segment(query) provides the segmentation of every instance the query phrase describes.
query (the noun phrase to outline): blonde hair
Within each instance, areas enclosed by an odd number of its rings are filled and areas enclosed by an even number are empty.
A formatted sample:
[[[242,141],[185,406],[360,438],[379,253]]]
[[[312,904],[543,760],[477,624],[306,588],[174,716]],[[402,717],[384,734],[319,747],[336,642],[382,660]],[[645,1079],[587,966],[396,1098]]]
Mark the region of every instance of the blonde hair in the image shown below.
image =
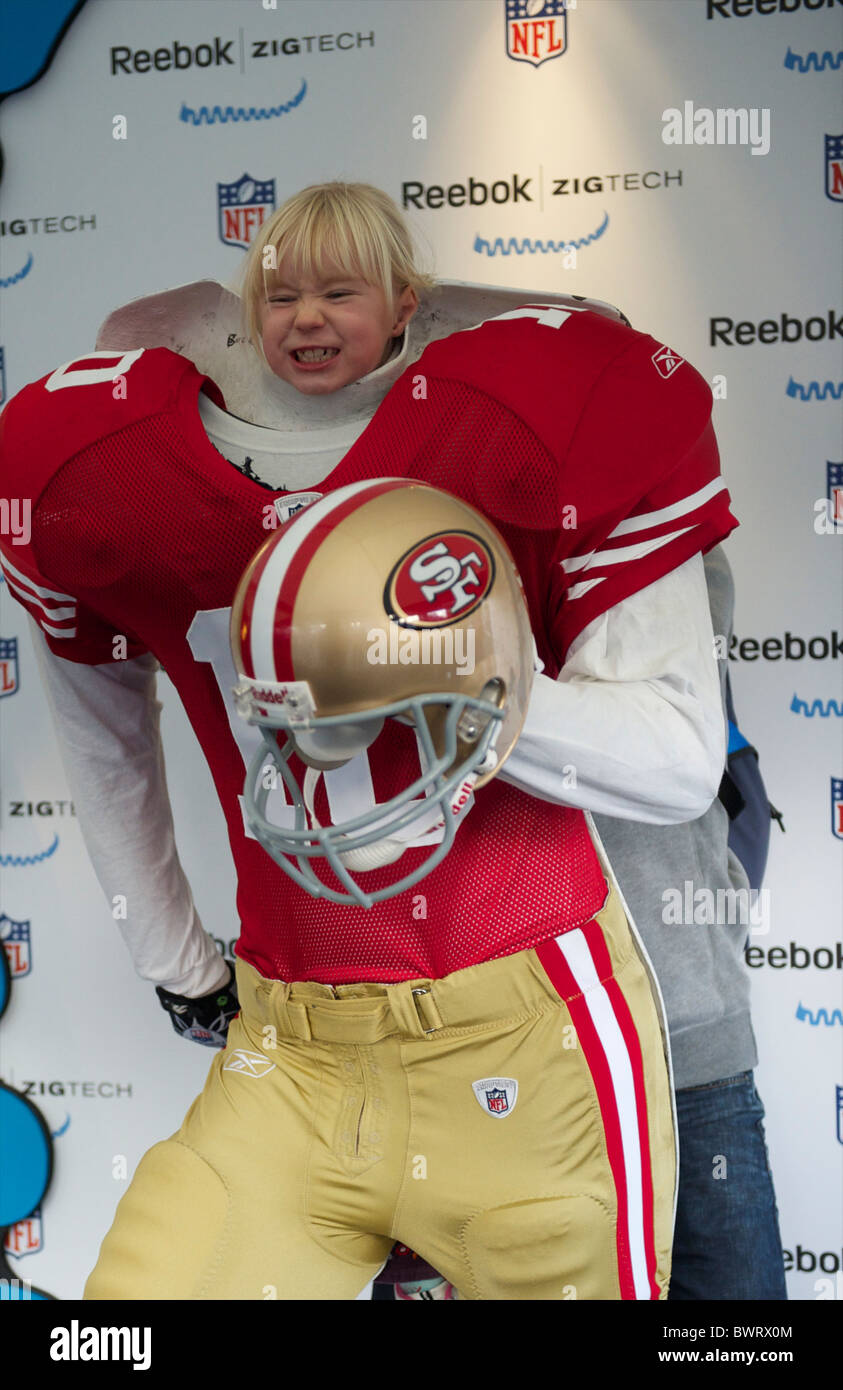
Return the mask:
[[[382,289],[390,305],[408,285],[419,294],[434,287],[435,278],[417,268],[411,234],[396,204],[386,193],[370,184],[333,182],[310,186],[288,199],[260,228],[246,258],[241,284],[246,335],[261,353],[261,309],[276,282],[281,261],[288,255],[297,274],[322,278],[328,263]]]

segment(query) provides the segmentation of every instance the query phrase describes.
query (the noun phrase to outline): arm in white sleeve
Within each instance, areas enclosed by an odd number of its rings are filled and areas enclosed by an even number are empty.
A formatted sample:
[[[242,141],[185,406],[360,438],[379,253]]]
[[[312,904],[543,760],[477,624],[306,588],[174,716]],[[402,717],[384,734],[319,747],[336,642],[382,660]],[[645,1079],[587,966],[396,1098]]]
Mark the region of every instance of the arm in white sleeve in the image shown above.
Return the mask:
[[[520,789],[541,798],[616,817],[657,824],[680,823],[703,815],[717,794],[725,763],[725,723],[702,555],[697,555],[669,574],[613,607],[592,623],[573,642],[557,679],[536,675],[524,729],[500,776]]]
[[[90,667],[53,655],[39,627],[30,619],[32,637],[77,817],[95,873],[110,903],[118,893],[125,896],[127,917],[117,921],[139,976],[175,993],[195,998],[210,992],[228,979],[228,969],[199,918],[176,848],[159,728],[160,705],[156,698],[156,661],[150,656]]]

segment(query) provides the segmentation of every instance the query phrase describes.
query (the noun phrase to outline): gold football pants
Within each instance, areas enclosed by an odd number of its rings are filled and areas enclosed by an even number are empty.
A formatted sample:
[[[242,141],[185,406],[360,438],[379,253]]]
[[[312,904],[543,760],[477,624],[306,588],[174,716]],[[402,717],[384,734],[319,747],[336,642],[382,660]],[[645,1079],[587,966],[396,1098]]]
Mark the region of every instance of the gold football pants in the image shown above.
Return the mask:
[[[470,1300],[656,1299],[666,1298],[673,1222],[675,1159],[671,1098],[659,1010],[615,891],[588,925],[526,951],[456,972],[440,980],[337,986],[264,980],[249,964],[236,963],[241,1013],[178,1133],[146,1153],[119,1207],[85,1290],[88,1299],[354,1299],[382,1267],[396,1239],[416,1250]]]

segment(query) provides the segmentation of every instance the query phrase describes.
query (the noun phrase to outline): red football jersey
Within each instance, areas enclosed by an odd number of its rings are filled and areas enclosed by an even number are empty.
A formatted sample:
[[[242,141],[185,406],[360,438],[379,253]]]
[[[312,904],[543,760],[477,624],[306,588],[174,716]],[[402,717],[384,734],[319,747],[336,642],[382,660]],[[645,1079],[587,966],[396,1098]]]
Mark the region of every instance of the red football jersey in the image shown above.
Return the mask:
[[[235,713],[230,691],[236,680],[228,645],[229,608],[245,563],[265,537],[266,504],[279,497],[232,466],[208,441],[196,406],[200,389],[223,405],[218,389],[185,359],[163,348],[80,359],[19,392],[0,418],[0,484],[4,496],[32,499],[31,539],[27,545],[2,544],[9,589],[38,620],[55,654],[94,665],[121,655],[152,651],[175,684],[209,764],[226,818],[237,875],[241,934],[237,952],[267,977],[340,982],[434,977],[528,947],[588,921],[603,904],[606,885],[582,813],[530,797],[497,779],[479,792],[447,858],[416,887],[367,909],[315,900],[284,874],[243,827],[242,796],[245,770],[260,736]],[[368,477],[413,476],[462,497],[488,515],[504,534],[522,574],[539,652],[554,675],[572,638],[601,612],[723,538],[733,526],[709,422],[711,394],[687,363],[664,375],[655,341],[593,313],[536,306],[432,344],[391,390],[367,429],[318,489],[322,493]],[[390,722],[368,753],[373,799],[380,804],[420,775],[413,731]],[[362,877],[372,891],[398,879],[431,851],[412,847],[397,863]]]

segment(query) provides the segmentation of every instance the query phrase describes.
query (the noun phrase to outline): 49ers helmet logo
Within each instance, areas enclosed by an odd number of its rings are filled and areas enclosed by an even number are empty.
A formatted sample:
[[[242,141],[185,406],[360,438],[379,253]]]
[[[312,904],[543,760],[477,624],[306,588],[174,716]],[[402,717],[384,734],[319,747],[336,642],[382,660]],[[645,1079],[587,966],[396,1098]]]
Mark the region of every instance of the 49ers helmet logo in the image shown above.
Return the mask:
[[[495,575],[494,559],[488,547],[476,534],[466,531],[450,531],[432,534],[419,542],[398,561],[391,572],[384,591],[384,605],[389,616],[403,626],[422,627],[441,627],[462,620],[477,608],[491,589]]]

